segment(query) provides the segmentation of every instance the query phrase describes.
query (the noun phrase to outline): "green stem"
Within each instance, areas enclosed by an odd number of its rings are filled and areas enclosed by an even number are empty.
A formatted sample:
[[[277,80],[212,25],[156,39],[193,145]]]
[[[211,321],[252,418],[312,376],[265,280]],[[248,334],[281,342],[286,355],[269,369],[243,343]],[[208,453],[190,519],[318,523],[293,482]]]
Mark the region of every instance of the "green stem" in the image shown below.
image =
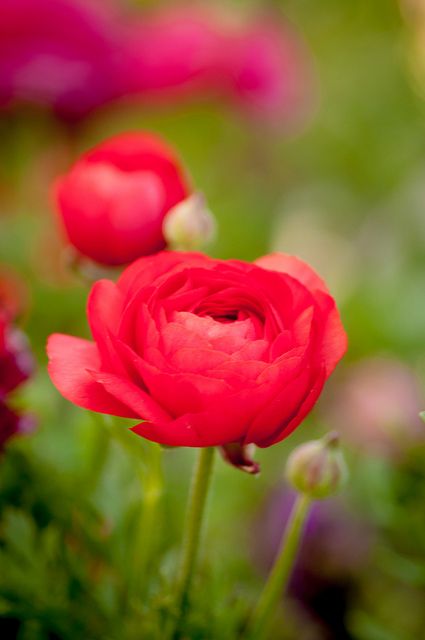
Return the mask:
[[[141,489],[141,495],[142,505],[139,517],[138,539],[143,540],[143,544],[136,545],[137,551],[132,563],[131,572],[133,576],[134,592],[143,597],[142,589],[146,586],[152,560],[157,550],[157,538],[159,511],[159,506],[163,491],[162,462],[162,450],[160,446],[150,442],[147,461],[147,468],[138,470]]]
[[[105,419],[110,416],[105,416],[101,414],[91,413],[92,423],[92,428],[88,430],[88,441],[86,445],[88,452],[88,466],[86,476],[84,479],[84,491],[87,493],[96,489],[102,476],[110,451],[111,440],[109,431],[105,427]]]
[[[180,638],[187,611],[191,584],[198,551],[202,523],[214,459],[214,447],[200,449],[196,466],[193,475],[183,538],[183,548],[177,582],[177,593],[176,602],[177,618],[172,638],[176,640]]]
[[[266,584],[250,621],[247,638],[258,640],[266,637],[273,618],[273,614],[286,587],[295,561],[304,526],[311,502],[310,498],[303,494],[299,494],[293,507],[290,518],[283,537],[278,555]]]

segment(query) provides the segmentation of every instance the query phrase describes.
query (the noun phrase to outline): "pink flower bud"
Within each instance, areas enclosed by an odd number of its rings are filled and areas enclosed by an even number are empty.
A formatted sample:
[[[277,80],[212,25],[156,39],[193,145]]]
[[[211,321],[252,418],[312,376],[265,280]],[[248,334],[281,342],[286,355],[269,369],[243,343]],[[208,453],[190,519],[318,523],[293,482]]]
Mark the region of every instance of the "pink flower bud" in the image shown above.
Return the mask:
[[[289,481],[298,491],[316,499],[322,499],[337,493],[347,478],[347,469],[345,461],[339,448],[339,436],[335,433],[330,433],[322,439],[308,442],[296,448],[289,456],[286,467],[286,475]]]

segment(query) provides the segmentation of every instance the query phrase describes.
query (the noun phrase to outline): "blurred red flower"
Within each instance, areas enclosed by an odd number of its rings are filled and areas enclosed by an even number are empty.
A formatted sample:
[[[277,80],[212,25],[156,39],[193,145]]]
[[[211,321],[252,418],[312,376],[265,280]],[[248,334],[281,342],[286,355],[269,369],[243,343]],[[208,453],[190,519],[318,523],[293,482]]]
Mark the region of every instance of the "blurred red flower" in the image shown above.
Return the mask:
[[[263,257],[254,263],[215,260],[200,254],[165,252],[137,261],[125,270],[117,284],[103,279],[94,285],[88,303],[88,315],[94,342],[59,334],[52,335],[48,341],[49,373],[56,387],[70,401],[89,410],[146,421],[132,428],[136,433],[148,439],[171,446],[207,446],[254,443],[264,448],[278,442],[290,434],[312,409],[326,380],[346,350],[346,336],[334,301],[323,282],[308,265],[294,257],[278,254]]]
[[[173,206],[188,196],[190,192],[179,161],[172,149],[156,136],[146,133],[128,133],[111,138],[83,155],[68,173],[57,182],[54,194],[58,211],[69,241],[81,254],[101,264],[110,265],[126,264],[139,257],[161,250],[165,245],[162,229],[163,217]]]

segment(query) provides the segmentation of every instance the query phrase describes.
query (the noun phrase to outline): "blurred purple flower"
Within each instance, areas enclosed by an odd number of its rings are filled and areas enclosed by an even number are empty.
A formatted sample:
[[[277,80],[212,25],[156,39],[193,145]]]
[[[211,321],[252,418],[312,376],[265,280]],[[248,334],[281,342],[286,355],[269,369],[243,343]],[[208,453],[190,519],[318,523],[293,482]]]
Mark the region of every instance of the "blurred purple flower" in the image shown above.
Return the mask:
[[[342,640],[351,638],[344,622],[349,599],[354,589],[357,574],[366,564],[373,540],[373,533],[370,525],[352,513],[341,499],[335,498],[324,501],[314,502],[310,511],[300,548],[288,589],[288,595],[298,602],[305,614],[320,630],[320,639],[333,640]],[[265,572],[270,570],[279,548],[283,533],[296,497],[295,492],[285,487],[280,487],[271,493],[253,526],[253,556],[259,567]]]
[[[334,428],[338,429],[345,439],[353,444],[363,452],[395,459],[399,458],[417,443],[425,441],[425,427],[418,415],[425,405],[425,399],[418,379],[413,371],[401,361],[387,358],[367,358],[348,368],[345,378],[339,387],[335,388],[327,410],[326,420]]]

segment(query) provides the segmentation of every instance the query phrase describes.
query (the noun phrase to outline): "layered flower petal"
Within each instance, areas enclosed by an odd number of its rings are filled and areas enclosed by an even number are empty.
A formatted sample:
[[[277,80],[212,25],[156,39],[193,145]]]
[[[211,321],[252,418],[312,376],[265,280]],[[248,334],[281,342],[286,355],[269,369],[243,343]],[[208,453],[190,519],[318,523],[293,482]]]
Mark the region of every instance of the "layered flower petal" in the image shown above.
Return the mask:
[[[100,369],[100,360],[97,346],[89,341],[82,339],[60,334],[54,334],[49,337],[47,348],[49,360],[48,368],[49,374],[54,384],[64,397],[80,407],[107,414],[131,418],[138,418],[137,414],[122,402],[117,400],[105,390],[102,384],[95,381],[91,372]]]

